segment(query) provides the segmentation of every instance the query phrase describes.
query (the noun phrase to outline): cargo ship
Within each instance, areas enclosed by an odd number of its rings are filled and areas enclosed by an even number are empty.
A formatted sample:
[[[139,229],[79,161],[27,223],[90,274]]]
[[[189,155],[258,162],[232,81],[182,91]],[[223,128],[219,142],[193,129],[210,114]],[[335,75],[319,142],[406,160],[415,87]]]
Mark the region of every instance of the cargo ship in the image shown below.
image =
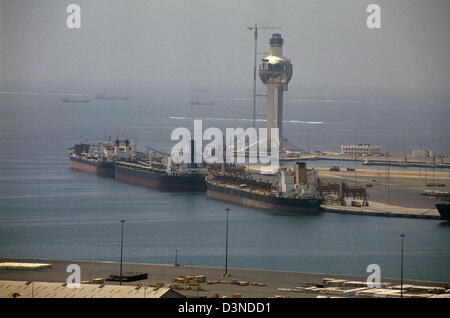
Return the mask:
[[[222,200],[252,207],[273,210],[300,213],[318,213],[323,200],[318,191],[318,184],[317,171],[312,169],[306,170],[306,164],[298,162],[292,167],[281,167],[276,173],[270,174],[263,174],[258,171],[246,171],[246,167],[235,165],[224,165],[223,169],[219,171],[211,172],[206,179],[207,185],[207,196],[214,199]]]
[[[82,171],[98,175],[104,177],[114,178],[114,171],[115,169],[114,164],[117,159],[129,158],[131,155],[131,149],[129,140],[123,140],[123,141],[116,139],[114,142],[110,141],[93,144],[80,143],[68,149],[70,164],[70,168],[75,170]]]
[[[438,211],[442,218],[443,219],[450,221],[450,203],[437,203],[439,204],[435,204]]]
[[[115,162],[115,179],[126,183],[154,188],[170,191],[206,191],[206,186],[205,177],[207,174],[207,168],[200,164],[192,163],[183,163],[177,164],[172,162],[171,156],[156,150],[151,149],[158,154],[148,154],[145,156],[136,157],[131,160],[123,160]],[[191,162],[194,162],[193,157],[194,151],[192,142],[191,151]]]

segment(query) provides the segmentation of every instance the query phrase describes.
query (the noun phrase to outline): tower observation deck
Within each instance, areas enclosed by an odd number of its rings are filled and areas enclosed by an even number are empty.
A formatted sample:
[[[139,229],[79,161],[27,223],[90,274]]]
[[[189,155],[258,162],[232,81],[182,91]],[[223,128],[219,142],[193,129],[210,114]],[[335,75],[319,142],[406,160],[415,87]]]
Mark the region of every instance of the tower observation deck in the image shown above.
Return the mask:
[[[283,56],[282,45],[283,47],[283,39],[279,33],[275,33],[270,40],[270,54],[264,58],[263,58],[259,68],[259,74],[261,81],[267,86],[267,131],[268,140],[270,143],[271,137],[271,128],[279,128],[279,140],[281,145],[283,138],[282,130],[283,116],[283,92],[287,91],[289,82],[292,76],[293,70],[291,62]]]

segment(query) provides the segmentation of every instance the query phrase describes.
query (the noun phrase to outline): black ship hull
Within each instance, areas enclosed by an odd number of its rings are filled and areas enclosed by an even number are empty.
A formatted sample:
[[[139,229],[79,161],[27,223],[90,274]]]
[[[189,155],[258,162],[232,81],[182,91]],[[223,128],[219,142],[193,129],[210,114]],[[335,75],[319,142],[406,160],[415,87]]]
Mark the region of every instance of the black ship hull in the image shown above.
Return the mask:
[[[239,189],[216,184],[211,182],[207,182],[207,196],[214,199],[218,199],[243,205],[258,208],[282,211],[300,213],[318,213],[323,200],[319,199],[300,199],[279,197],[251,192]]]
[[[438,211],[442,218],[443,219],[450,221],[450,203],[439,203],[441,204],[436,204],[436,209],[437,207]]]
[[[126,183],[169,191],[206,191],[206,185],[204,176],[200,175],[168,175],[162,172],[160,173],[155,171],[144,169],[139,169],[132,167],[128,167],[120,164],[115,166],[115,179]]]
[[[89,160],[75,156],[70,156],[70,168],[75,170],[82,171],[94,174],[103,177],[114,178],[114,163],[110,162],[91,160]]]

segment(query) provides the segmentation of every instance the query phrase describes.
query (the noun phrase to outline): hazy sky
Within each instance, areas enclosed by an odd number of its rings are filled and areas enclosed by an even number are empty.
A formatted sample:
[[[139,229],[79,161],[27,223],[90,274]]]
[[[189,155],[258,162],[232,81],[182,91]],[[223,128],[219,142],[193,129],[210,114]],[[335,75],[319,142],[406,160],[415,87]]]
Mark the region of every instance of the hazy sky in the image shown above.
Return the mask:
[[[294,73],[289,90],[290,94],[297,96],[355,96],[372,98],[390,96],[426,96],[435,100],[450,101],[450,0],[370,0],[135,0],[131,1],[119,0],[0,0],[0,89],[77,92],[104,92],[125,91],[155,93],[188,93],[194,88],[205,88],[215,94],[250,94],[253,58],[253,35],[246,27],[255,23],[283,27],[279,31],[285,40],[284,55],[292,60]],[[82,27],[78,31],[66,28],[66,6],[71,3],[80,4],[82,12]],[[381,6],[382,29],[371,30],[366,27],[366,6],[374,2]],[[273,31],[262,31],[259,43],[260,51],[269,51],[267,42]]]

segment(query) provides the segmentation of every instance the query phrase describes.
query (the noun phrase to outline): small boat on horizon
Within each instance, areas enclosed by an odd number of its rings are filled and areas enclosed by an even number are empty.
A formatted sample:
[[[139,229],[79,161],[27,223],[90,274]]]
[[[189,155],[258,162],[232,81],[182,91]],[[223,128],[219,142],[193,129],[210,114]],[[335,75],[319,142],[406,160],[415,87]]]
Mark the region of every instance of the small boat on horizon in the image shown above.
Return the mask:
[[[209,95],[208,91],[204,89],[197,89],[195,90],[190,102],[190,105],[214,105],[215,103],[211,98]]]
[[[190,103],[190,105],[214,105],[216,104],[212,101],[206,101],[192,100]]]
[[[73,98],[69,97],[65,96],[67,97],[62,98],[62,102],[65,103],[89,103],[90,101],[90,99],[88,98]]]
[[[125,97],[109,95],[101,94],[97,94],[95,97],[96,99],[101,100],[128,100],[131,98],[129,97]]]

